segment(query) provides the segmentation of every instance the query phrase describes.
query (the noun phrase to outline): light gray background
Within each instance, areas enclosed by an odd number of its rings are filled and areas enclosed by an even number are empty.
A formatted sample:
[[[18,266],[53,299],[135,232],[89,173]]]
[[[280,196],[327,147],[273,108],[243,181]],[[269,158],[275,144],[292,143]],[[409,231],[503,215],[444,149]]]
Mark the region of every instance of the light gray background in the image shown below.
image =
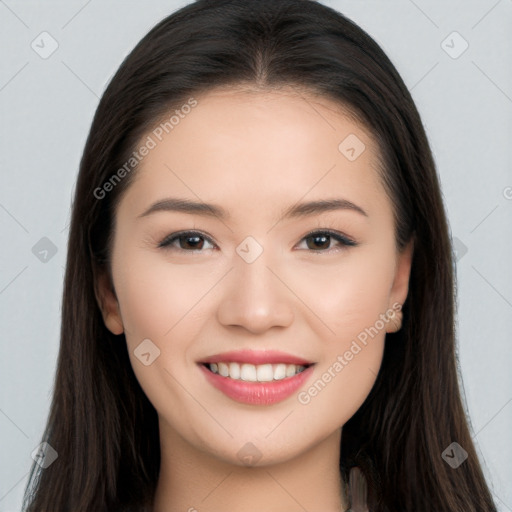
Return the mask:
[[[157,22],[187,2],[163,1],[45,1],[0,0],[0,48],[2,64],[0,74],[0,222],[2,242],[0,254],[0,303],[2,336],[0,358],[0,511],[19,511],[31,461],[31,454],[40,442],[50,403],[59,339],[60,306],[70,204],[79,161],[95,108],[108,80],[139,39]],[[411,91],[423,118],[440,173],[453,237],[458,239],[458,346],[463,384],[475,442],[500,511],[512,511],[512,377],[511,373],[512,311],[512,0],[433,1],[419,0],[368,1],[342,0],[322,2],[349,16],[372,35],[392,59]],[[48,237],[58,250],[55,255],[34,254],[32,249],[42,237]],[[30,47],[34,40],[39,52],[51,48],[49,36],[38,36],[45,30],[58,42],[58,49],[45,60]],[[456,59],[465,42],[451,34],[456,30],[470,46]]]

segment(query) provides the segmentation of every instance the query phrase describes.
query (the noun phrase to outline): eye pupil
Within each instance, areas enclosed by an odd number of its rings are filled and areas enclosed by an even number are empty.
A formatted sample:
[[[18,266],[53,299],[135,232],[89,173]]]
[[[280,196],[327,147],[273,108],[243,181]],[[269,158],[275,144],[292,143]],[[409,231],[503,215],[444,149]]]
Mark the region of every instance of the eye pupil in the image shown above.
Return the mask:
[[[318,247],[318,245],[311,247],[308,243],[308,248],[319,249],[325,249],[329,247],[330,237],[330,235],[315,235],[308,238],[311,240],[315,240],[314,244],[319,243],[320,245],[324,245],[324,247]]]
[[[192,235],[186,236],[188,235],[184,235],[180,237],[180,244],[181,248],[184,248],[181,243],[181,241],[186,240],[187,242],[186,241],[187,245],[190,240],[194,240],[196,241],[191,243],[193,244],[189,244],[194,249],[202,248],[202,244],[199,241],[199,248],[197,244],[198,240],[201,241],[203,237],[196,235]]]

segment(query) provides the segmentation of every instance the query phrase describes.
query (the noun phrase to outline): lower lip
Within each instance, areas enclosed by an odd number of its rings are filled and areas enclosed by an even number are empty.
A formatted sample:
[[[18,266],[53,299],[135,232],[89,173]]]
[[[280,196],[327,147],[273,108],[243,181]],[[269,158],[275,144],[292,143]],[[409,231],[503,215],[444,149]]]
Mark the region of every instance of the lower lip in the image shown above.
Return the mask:
[[[228,378],[212,372],[201,363],[200,367],[209,382],[216,388],[221,391],[230,398],[238,402],[253,405],[268,405],[276,403],[286,399],[301,387],[312,373],[314,365],[310,366],[303,371],[294,376],[279,380],[267,382],[250,382]]]

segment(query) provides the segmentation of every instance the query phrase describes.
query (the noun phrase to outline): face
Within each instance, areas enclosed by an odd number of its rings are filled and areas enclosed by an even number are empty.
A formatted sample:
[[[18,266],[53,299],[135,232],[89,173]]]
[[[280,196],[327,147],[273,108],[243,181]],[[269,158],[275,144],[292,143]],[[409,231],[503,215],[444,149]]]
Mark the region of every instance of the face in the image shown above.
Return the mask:
[[[406,300],[412,249],[396,251],[392,204],[383,187],[377,168],[377,147],[367,131],[341,112],[337,104],[313,96],[297,95],[292,90],[264,93],[217,90],[197,98],[197,105],[167,133],[160,129],[146,134],[156,143],[141,162],[117,209],[112,254],[113,294],[103,278],[100,283],[100,300],[106,325],[114,334],[125,333],[133,371],[159,415],[160,429],[200,453],[239,465],[250,459],[260,464],[290,460],[336,433],[363,403],[374,383],[381,363],[386,333],[396,329],[389,316]],[[212,208],[184,208],[185,201],[211,204]]]

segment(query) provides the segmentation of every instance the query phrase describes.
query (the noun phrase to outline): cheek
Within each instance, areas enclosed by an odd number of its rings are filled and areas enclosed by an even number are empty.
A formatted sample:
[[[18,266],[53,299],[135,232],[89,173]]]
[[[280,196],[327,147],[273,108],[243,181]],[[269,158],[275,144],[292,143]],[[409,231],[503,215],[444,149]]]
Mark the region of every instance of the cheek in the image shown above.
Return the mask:
[[[188,395],[182,391],[179,383],[187,381],[187,356],[191,344],[197,337],[201,327],[199,322],[194,322],[194,314],[200,304],[197,304],[205,290],[196,286],[201,278],[193,271],[183,266],[171,265],[162,258],[149,257],[146,251],[137,251],[132,249],[128,256],[116,260],[114,278],[131,365],[138,381],[147,396],[157,411],[162,412],[176,422],[180,421],[169,405],[173,404],[174,410],[187,411],[191,404]],[[143,358],[145,353],[149,353],[149,357]]]
[[[134,341],[138,338],[153,338],[163,342],[171,337],[176,328],[192,328],[199,324],[190,321],[200,308],[200,301],[216,281],[212,273],[200,265],[177,265],[160,258],[150,257],[142,251],[131,255],[117,265],[116,285],[123,323],[127,334],[127,339]]]
[[[161,398],[163,389],[167,389],[175,402],[180,400],[179,386],[172,376],[185,383],[192,359],[191,352],[204,324],[212,314],[208,305],[213,293],[212,288],[222,275],[205,265],[181,265],[171,263],[162,257],[155,258],[146,251],[137,251],[132,248],[124,252],[126,256],[116,260],[114,279],[131,363],[137,378],[142,387],[152,402]],[[137,358],[142,346],[149,346],[150,358],[153,359],[153,352],[158,355],[150,365],[146,366]],[[165,404],[154,404],[157,410],[165,409]]]
[[[297,395],[298,401],[310,416],[320,418],[328,423],[328,428],[336,428],[345,424],[359,409],[369,394],[374,385],[381,364],[384,342],[382,338],[375,338],[366,347],[357,342],[347,351],[337,351],[324,363],[317,370],[317,374],[311,384]]]
[[[340,345],[358,336],[364,329],[372,327],[379,318],[380,314],[385,313],[389,306],[389,298],[394,276],[394,255],[390,247],[382,246],[376,247],[369,247],[351,252],[327,263],[317,264],[295,263],[302,267],[288,266],[284,280],[288,281],[294,291],[312,311],[311,321],[319,325],[319,332],[326,341],[328,346],[332,343]]]
[[[316,316],[320,318],[324,327],[320,328],[324,339],[321,361],[317,364],[315,379],[297,398],[300,403],[321,416],[333,417],[341,426],[358,410],[372,389],[382,362],[387,324],[379,317],[389,308],[388,301],[394,275],[393,247],[389,244],[353,253],[337,265],[320,267],[311,270],[308,281],[315,284],[308,287],[308,299],[312,305]],[[301,293],[306,293],[305,287]]]

